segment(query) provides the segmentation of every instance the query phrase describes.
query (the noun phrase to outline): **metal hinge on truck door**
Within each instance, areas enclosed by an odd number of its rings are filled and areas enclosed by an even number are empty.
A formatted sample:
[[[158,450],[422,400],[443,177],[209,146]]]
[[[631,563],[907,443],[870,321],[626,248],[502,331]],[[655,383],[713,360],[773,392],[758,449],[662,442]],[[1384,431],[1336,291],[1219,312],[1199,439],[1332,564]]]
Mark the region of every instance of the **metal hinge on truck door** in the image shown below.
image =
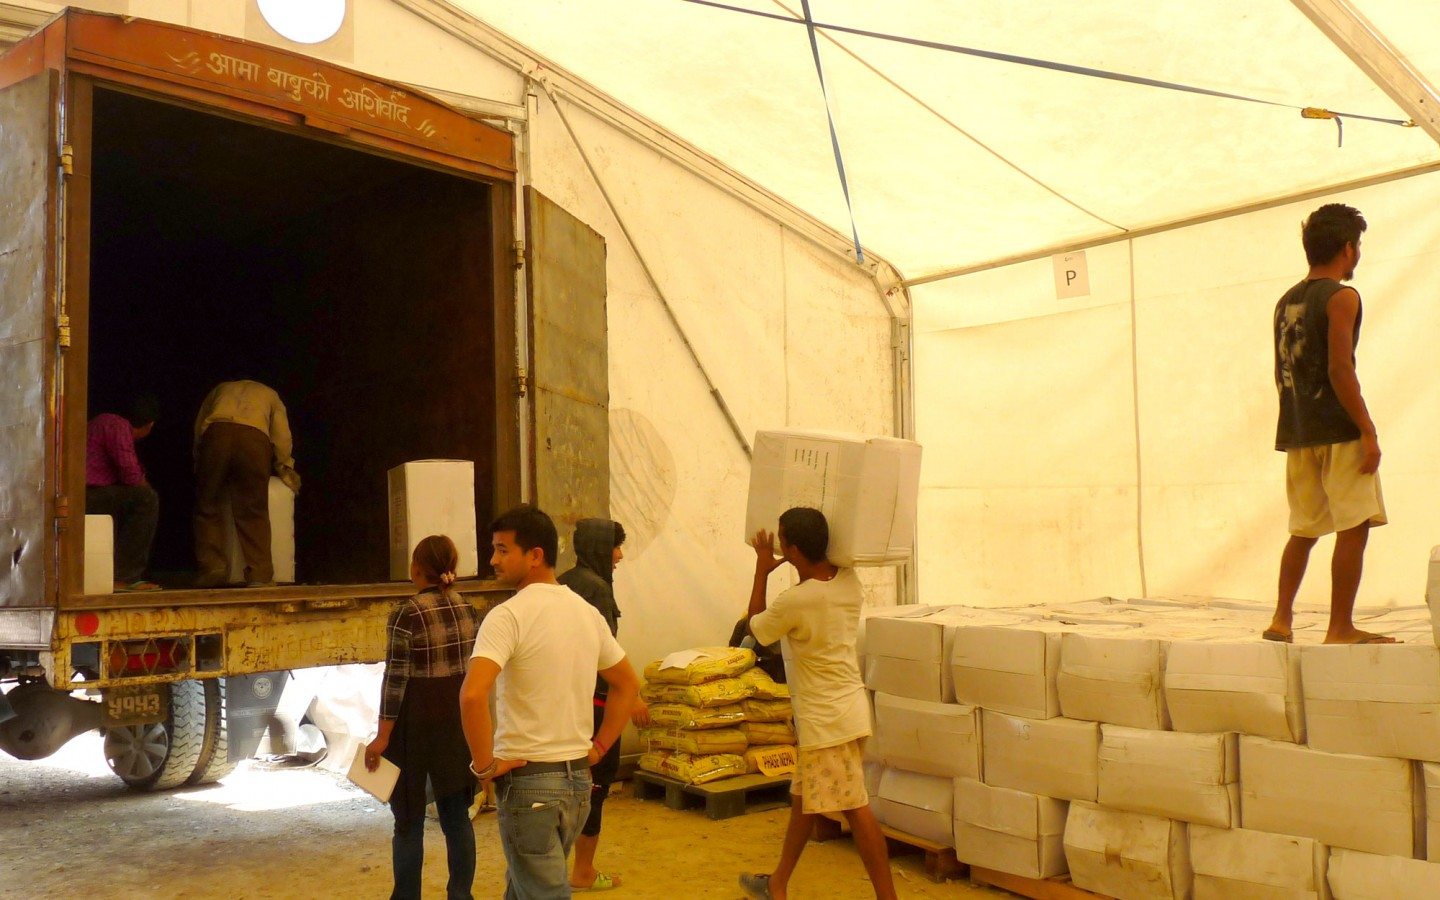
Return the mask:
[[[58,342],[60,348],[69,348],[71,345],[71,334],[70,317],[65,314],[60,314],[57,318]]]
[[[67,143],[61,146],[60,163],[62,171],[65,176],[69,176],[73,175],[73,165],[74,153],[72,145]]]
[[[516,395],[522,398],[528,395],[529,381],[528,372],[522,367],[517,367],[515,371],[514,380]]]

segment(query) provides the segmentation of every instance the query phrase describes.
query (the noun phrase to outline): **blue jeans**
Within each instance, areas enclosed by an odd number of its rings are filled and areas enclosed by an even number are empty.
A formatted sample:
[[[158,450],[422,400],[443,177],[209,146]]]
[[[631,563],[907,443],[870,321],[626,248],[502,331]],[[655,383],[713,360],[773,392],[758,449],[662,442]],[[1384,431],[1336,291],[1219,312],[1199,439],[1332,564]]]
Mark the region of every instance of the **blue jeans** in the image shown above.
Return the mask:
[[[547,900],[571,897],[567,858],[588,814],[591,790],[590,774],[583,761],[570,773],[563,772],[526,775],[522,767],[497,783],[498,823],[502,846],[508,867],[505,900]]]
[[[473,826],[469,816],[470,800],[466,791],[436,800],[440,824],[445,837],[449,875],[446,895],[448,900],[470,900],[476,865],[476,846]],[[392,841],[392,857],[394,877],[392,900],[418,900],[421,896],[421,876],[424,857],[423,842],[425,819],[403,829],[397,825]]]

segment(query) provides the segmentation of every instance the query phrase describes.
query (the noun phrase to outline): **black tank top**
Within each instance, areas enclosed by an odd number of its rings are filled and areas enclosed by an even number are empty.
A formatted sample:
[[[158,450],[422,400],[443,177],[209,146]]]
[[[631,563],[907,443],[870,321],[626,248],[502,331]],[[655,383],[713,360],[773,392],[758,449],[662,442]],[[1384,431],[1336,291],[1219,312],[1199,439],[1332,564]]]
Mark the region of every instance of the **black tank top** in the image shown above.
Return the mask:
[[[1279,396],[1279,413],[1276,440],[1276,450],[1347,442],[1358,439],[1361,432],[1340,403],[1329,378],[1328,301],[1344,285],[1332,279],[1304,280],[1291,288],[1279,301],[1274,311],[1275,381]],[[1357,309],[1352,346],[1358,344],[1362,311]]]

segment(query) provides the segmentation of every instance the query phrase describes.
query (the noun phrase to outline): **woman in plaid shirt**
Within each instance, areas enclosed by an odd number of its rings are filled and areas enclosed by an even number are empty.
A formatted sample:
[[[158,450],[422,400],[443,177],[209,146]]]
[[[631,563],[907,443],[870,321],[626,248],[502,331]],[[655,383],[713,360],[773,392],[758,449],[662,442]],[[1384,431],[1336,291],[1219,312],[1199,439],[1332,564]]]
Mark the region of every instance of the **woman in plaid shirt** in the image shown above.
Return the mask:
[[[411,578],[420,591],[397,607],[388,620],[389,647],[383,683],[378,735],[366,748],[366,766],[373,771],[382,755],[401,769],[389,804],[396,821],[393,840],[394,898],[420,898],[427,780],[431,783],[447,848],[449,871],[447,898],[470,898],[475,869],[475,839],[469,811],[478,784],[469,771],[470,754],[462,732],[459,713],[459,694],[480,622],[476,610],[453,589],[458,554],[452,539],[436,534],[425,538],[415,548],[410,570]]]

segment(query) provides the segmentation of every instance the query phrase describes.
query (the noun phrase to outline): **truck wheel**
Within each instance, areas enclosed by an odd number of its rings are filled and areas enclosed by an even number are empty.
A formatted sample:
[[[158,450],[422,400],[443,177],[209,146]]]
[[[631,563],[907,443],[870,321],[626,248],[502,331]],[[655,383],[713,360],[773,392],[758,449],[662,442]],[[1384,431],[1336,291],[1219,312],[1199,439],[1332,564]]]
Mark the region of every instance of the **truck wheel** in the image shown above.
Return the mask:
[[[205,689],[200,681],[188,680],[171,684],[170,714],[164,722],[133,726],[112,727],[106,731],[104,743],[105,757],[112,771],[128,785],[139,790],[168,790],[184,784],[195,771],[205,740]]]
[[[229,760],[228,719],[227,697],[228,691],[227,678],[216,678],[204,682],[205,718],[205,729],[204,746],[194,771],[186,782],[187,786],[213,783],[230,774],[237,765]]]

